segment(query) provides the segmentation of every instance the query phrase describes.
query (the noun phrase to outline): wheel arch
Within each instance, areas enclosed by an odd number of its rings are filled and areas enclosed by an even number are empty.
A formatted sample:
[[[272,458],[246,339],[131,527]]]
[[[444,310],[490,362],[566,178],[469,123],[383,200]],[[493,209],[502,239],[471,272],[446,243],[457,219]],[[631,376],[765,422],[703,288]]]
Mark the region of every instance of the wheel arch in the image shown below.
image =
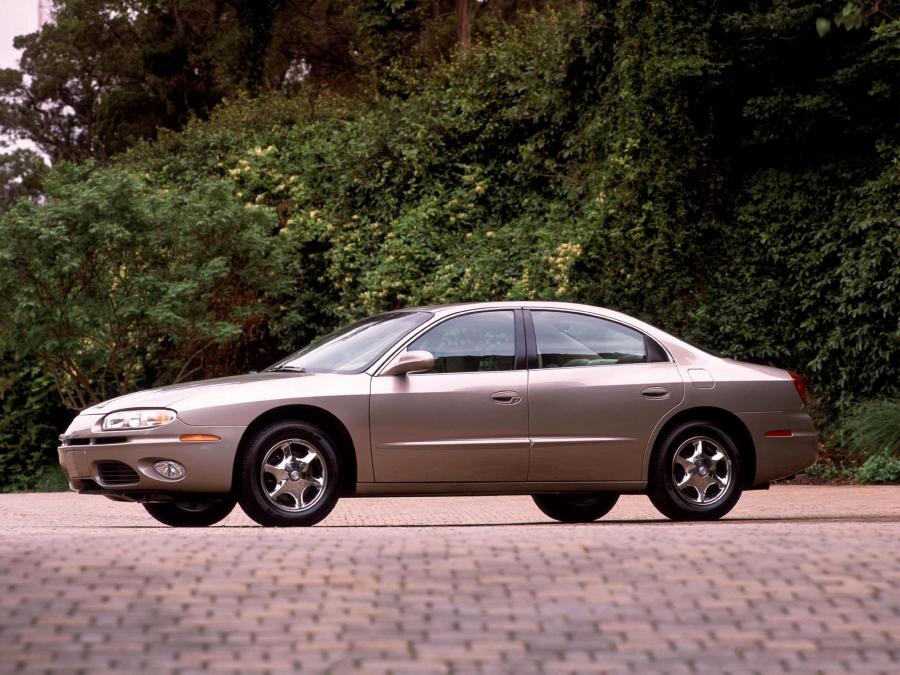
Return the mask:
[[[696,421],[705,421],[712,422],[720,426],[732,439],[738,447],[744,467],[743,487],[748,488],[753,485],[756,472],[756,449],[751,435],[745,424],[733,413],[721,408],[705,406],[685,409],[675,414],[664,423],[655,436],[646,466],[647,481],[651,480],[654,463],[653,459],[661,449],[661,444],[672,429],[681,423]]]
[[[356,450],[349,432],[346,427],[336,416],[325,409],[310,405],[294,404],[273,408],[261,414],[252,421],[245,430],[238,445],[238,449],[235,455],[233,473],[236,477],[237,464],[243,452],[246,440],[260,428],[274,422],[296,420],[310,423],[319,427],[334,441],[339,458],[342,462],[341,471],[342,476],[340,492],[340,496],[352,496],[356,492],[357,474],[357,465]]]

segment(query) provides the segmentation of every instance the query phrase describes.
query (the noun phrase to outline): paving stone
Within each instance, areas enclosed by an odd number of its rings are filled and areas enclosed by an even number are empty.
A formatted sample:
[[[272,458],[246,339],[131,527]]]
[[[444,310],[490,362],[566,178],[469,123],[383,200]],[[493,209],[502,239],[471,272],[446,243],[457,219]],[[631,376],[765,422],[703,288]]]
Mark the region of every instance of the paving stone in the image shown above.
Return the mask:
[[[728,518],[716,523],[672,523],[661,519],[643,496],[624,496],[610,515],[596,524],[567,526],[548,522],[526,497],[482,497],[343,500],[328,520],[311,529],[259,529],[238,510],[220,526],[199,531],[159,527],[139,506],[72,494],[0,495],[0,672],[257,673],[536,673],[735,673],[900,672],[900,548],[900,487],[842,487],[776,486],[771,491],[748,493]]]

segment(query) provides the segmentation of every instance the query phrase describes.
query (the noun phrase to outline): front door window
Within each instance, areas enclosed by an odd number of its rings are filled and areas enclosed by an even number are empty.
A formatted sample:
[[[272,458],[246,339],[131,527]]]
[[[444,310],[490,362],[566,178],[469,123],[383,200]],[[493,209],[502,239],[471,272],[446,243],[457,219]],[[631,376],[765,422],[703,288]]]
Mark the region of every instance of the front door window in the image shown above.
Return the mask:
[[[504,310],[472,313],[444,321],[408,346],[408,351],[424,350],[433,354],[435,360],[434,373],[456,373],[513,370],[515,359],[515,325],[513,312]]]

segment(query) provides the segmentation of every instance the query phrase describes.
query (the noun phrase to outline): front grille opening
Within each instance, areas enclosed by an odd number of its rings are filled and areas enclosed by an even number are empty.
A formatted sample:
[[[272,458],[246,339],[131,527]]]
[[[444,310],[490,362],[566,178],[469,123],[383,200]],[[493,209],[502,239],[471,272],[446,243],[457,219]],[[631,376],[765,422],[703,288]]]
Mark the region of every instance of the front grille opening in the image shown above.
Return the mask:
[[[91,440],[90,438],[68,438],[65,444],[67,445],[74,446],[89,445]]]
[[[93,443],[96,445],[113,444],[126,443],[128,439],[124,436],[98,436],[93,439]]]
[[[98,476],[101,482],[106,485],[121,485],[134,484],[139,482],[139,477],[136,471],[126,464],[116,461],[104,461],[97,463]]]

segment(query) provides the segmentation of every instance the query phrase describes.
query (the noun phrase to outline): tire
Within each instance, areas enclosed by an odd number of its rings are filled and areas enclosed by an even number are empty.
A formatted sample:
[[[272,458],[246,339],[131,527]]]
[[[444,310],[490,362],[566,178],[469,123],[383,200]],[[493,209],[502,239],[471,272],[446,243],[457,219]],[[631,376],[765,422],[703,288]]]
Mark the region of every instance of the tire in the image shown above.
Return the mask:
[[[742,493],[743,479],[741,456],[735,443],[728,433],[715,423],[706,421],[693,421],[678,425],[667,434],[651,460],[648,496],[659,512],[673,520],[687,520],[706,521],[720,519],[735,506]]]
[[[280,421],[259,429],[243,443],[236,467],[238,501],[247,515],[262,526],[311,526],[325,518],[334,507],[339,496],[341,481],[340,465],[335,445],[324,431],[312,424],[299,421]]]
[[[236,505],[236,500],[231,495],[224,495],[220,498],[191,498],[187,495],[184,500],[154,503],[143,503],[144,507],[149,514],[158,521],[173,527],[204,527],[216,524],[228,516]]]
[[[547,516],[558,521],[566,523],[583,523],[592,522],[607,514],[614,507],[620,495],[611,491],[586,494],[541,494],[532,496],[537,507]]]

